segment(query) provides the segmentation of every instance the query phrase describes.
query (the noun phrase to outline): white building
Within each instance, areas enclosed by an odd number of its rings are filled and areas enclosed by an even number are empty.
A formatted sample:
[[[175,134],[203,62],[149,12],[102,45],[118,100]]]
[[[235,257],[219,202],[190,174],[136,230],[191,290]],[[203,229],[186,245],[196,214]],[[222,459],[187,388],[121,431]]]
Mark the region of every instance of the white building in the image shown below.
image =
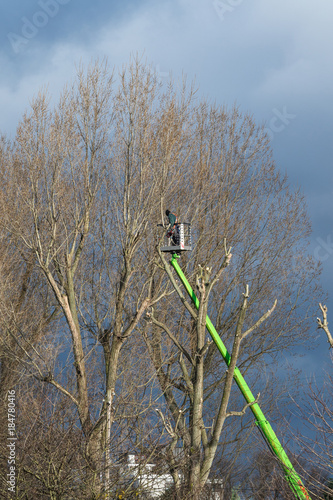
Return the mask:
[[[124,484],[130,485],[133,489],[144,492],[152,499],[157,499],[161,497],[165,491],[173,485],[173,479],[171,473],[157,473],[157,467],[155,464],[145,463],[137,455],[131,454],[125,454],[127,459],[120,467],[119,473]],[[223,500],[223,479],[216,479],[214,480],[208,481],[207,485],[211,487],[211,492],[209,500]]]

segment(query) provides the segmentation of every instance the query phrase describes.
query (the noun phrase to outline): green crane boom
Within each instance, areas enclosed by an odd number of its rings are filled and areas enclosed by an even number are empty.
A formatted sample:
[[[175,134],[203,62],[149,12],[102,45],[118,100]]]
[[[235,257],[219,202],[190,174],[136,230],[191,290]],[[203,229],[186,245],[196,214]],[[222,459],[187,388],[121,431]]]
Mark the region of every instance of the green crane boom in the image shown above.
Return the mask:
[[[258,403],[257,403],[250,389],[237,366],[234,372],[234,379],[245,399],[247,403],[252,403],[250,408],[265,439],[273,453],[277,456],[284,471],[287,480],[291,489],[298,500],[311,500],[309,495],[300,478],[289,459],[271,426],[267,420]],[[206,319],[206,327],[227,365],[229,366],[231,357],[211,321],[207,314]],[[191,287],[177,261],[178,256],[174,253],[170,262],[181,280],[188,294],[192,300],[196,308],[199,309],[199,300]]]

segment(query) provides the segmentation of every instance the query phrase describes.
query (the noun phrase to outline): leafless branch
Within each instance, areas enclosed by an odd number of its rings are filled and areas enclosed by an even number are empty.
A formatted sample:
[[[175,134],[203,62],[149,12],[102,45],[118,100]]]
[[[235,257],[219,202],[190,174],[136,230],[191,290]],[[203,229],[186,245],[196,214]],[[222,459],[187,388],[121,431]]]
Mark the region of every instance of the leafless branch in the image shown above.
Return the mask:
[[[231,411],[227,412],[226,417],[233,416],[241,416],[245,414],[247,408],[258,402],[260,395],[260,393],[259,392],[255,400],[245,405],[241,411]]]
[[[331,348],[333,348],[333,338],[328,327],[327,314],[327,306],[320,303],[319,302],[319,306],[322,312],[323,317],[322,321],[319,317],[317,318],[318,328],[323,329],[327,336],[328,343],[329,343]]]

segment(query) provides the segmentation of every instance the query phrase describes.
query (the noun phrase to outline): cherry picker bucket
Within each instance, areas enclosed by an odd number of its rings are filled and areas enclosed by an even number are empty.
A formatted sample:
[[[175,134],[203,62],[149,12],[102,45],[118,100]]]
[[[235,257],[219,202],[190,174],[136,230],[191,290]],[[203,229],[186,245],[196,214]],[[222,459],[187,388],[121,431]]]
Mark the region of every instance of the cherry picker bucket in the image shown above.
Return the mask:
[[[184,251],[192,251],[191,228],[191,223],[177,223],[174,229],[165,234],[164,240],[160,248],[161,252],[167,252],[176,253]]]

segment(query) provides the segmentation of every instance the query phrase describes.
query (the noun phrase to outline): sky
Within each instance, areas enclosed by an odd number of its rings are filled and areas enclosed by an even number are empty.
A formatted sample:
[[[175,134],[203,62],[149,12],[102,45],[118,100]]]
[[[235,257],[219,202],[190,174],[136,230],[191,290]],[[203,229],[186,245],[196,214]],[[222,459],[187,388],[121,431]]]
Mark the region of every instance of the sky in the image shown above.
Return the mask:
[[[310,254],[323,265],[322,284],[329,298],[318,297],[318,302],[325,299],[333,323],[333,283],[330,278],[333,270],[332,184],[333,176],[332,162],[333,144],[332,130],[333,112],[332,90],[333,86],[333,34],[332,29],[333,3],[328,0],[181,0],[140,1],[128,0],[12,0],[2,3],[0,21],[1,44],[0,49],[0,132],[10,135],[14,133],[19,120],[40,88],[47,88],[52,96],[58,97],[64,85],[74,78],[78,64],[87,64],[94,58],[107,58],[110,65],[120,68],[129,61],[130,55],[141,54],[157,72],[162,80],[172,75],[176,80],[186,73],[190,81],[194,79],[201,95],[213,102],[231,107],[236,102],[242,111],[251,113],[258,123],[264,123],[271,140],[277,166],[283,173],[287,173],[291,184],[301,190],[306,197],[313,230],[310,243]],[[314,324],[313,334],[314,348],[298,362],[308,377],[319,372],[323,366],[329,368],[328,344],[323,332],[319,332]]]

